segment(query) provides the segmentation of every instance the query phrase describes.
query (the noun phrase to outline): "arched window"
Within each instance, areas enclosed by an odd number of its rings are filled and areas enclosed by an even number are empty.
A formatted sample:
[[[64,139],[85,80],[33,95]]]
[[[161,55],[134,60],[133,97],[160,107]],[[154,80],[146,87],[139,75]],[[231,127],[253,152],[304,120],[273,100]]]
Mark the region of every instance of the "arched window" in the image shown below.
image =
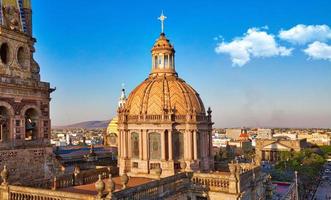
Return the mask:
[[[139,158],[139,134],[137,133],[131,133],[131,146],[132,154],[132,158]]]
[[[17,56],[17,60],[19,64],[22,68],[26,68],[28,65],[28,61],[27,54],[24,48],[25,47],[21,47],[18,49]]]
[[[38,112],[33,108],[29,108],[25,113],[25,140],[33,140],[37,139],[38,131],[38,123],[39,117]]]
[[[3,64],[7,64],[9,60],[9,52],[10,54],[9,49],[9,47],[7,43],[3,43],[0,48],[0,54],[1,60]]]
[[[117,137],[116,133],[110,133],[109,136],[109,143],[112,147],[113,146],[117,145]]]
[[[174,159],[176,160],[183,159],[184,157],[184,137],[183,133],[179,132],[174,132],[173,135],[173,149]]]
[[[9,130],[10,130],[9,125],[9,117],[7,108],[3,106],[0,106],[0,141],[7,141],[9,139],[10,135]]]
[[[165,55],[164,58],[164,68],[169,68],[168,64],[169,60],[169,55]]]
[[[158,65],[158,56],[156,54],[154,57],[154,68],[156,69]]]
[[[149,136],[149,151],[150,159],[155,160],[160,160],[161,158],[161,138],[159,133],[150,133]]]

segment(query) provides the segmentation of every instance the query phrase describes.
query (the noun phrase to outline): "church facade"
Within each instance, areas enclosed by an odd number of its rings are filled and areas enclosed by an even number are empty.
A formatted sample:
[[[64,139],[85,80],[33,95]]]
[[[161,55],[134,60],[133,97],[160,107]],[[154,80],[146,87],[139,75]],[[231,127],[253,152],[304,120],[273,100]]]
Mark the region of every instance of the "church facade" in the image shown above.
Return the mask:
[[[50,145],[50,133],[51,129],[50,112],[50,93],[55,90],[50,87],[50,83],[40,81],[40,69],[38,63],[34,60],[33,55],[35,51],[34,44],[37,41],[32,36],[32,21],[30,0],[1,0],[0,27],[0,167],[6,166],[12,169],[11,178],[14,183],[16,181],[22,184],[38,179],[43,179],[48,176],[47,167],[47,159],[52,155],[52,149]]]
[[[208,171],[213,169],[212,146],[211,140],[212,128],[211,109],[206,110],[199,95],[192,87],[179,77],[175,69],[175,50],[173,46],[162,32],[154,45],[151,52],[152,60],[152,68],[148,78],[135,88],[128,97],[125,103],[119,107],[118,112],[119,146],[118,144],[120,174],[127,173],[131,176],[138,176],[151,177],[156,176],[157,173],[161,173],[161,177],[173,175],[180,171]],[[161,16],[163,30],[163,25],[164,15]]]

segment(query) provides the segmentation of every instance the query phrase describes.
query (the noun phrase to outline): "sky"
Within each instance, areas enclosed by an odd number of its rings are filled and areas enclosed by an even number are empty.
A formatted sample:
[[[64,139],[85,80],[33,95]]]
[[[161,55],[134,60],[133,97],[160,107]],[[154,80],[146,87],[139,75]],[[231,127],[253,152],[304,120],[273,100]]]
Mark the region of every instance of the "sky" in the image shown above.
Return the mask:
[[[52,94],[51,109],[52,125],[62,125],[91,120],[108,120],[115,116],[122,83],[124,83],[128,94],[147,77],[151,69],[151,58],[150,51],[161,30],[160,23],[157,19],[162,10],[167,17],[165,24],[165,32],[176,50],[176,69],[180,77],[195,88],[200,95],[206,107],[211,107],[215,127],[331,127],[331,14],[330,10],[331,2],[326,0],[303,1],[285,0],[270,1],[260,0],[243,1],[235,0],[178,1],[172,0],[164,1],[102,0],[92,3],[86,0],[65,0],[49,1],[33,0],[33,34],[37,40],[35,58],[40,65],[42,80],[49,82],[57,90]]]

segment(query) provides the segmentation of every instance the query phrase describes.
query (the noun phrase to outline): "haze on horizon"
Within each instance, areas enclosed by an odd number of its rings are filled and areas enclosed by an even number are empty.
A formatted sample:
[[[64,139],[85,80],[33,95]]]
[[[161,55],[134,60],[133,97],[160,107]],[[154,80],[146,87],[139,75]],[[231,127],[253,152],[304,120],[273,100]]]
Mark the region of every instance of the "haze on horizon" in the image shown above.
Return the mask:
[[[71,1],[59,0],[48,4],[42,1],[33,1],[34,36],[37,40],[35,60],[40,64],[42,80],[49,81],[57,90],[52,94],[51,115],[53,126],[64,125],[85,121],[110,119],[115,116],[122,83],[124,83],[128,94],[149,75],[151,67],[150,49],[160,32],[160,24],[157,19],[162,9],[167,17],[165,24],[165,32],[176,50],[176,69],[180,77],[190,84],[200,95],[206,108],[210,106],[213,112],[214,127],[312,127],[331,128],[331,14],[329,10],[331,2],[320,0],[296,3],[283,0],[266,3],[261,0],[247,2],[237,1],[179,1],[170,0],[165,4],[152,4],[145,0],[139,2],[131,1],[115,1],[101,0],[91,6],[89,1]]]

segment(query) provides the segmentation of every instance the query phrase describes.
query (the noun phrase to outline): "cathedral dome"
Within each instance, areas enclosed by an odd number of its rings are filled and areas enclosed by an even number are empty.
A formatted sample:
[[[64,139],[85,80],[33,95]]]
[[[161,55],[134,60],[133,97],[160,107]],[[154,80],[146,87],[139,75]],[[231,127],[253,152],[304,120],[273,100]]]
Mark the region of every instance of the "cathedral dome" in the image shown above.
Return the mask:
[[[124,105],[125,112],[130,115],[165,115],[169,114],[182,115],[206,115],[204,106],[198,93],[194,89],[178,76],[175,69],[175,50],[163,31],[163,23],[162,25],[162,32],[154,44],[151,51],[152,57],[152,67],[151,72],[148,78],[132,91]],[[161,17],[160,21],[166,19]]]
[[[205,109],[201,99],[198,93],[189,85],[183,80],[175,76],[159,75],[161,76],[151,76],[143,82],[137,87],[132,91],[127,100],[125,107],[129,114],[130,115],[137,115],[141,114],[154,115],[161,115],[168,112],[173,111],[175,115],[185,115],[188,113],[201,114],[205,114]]]

